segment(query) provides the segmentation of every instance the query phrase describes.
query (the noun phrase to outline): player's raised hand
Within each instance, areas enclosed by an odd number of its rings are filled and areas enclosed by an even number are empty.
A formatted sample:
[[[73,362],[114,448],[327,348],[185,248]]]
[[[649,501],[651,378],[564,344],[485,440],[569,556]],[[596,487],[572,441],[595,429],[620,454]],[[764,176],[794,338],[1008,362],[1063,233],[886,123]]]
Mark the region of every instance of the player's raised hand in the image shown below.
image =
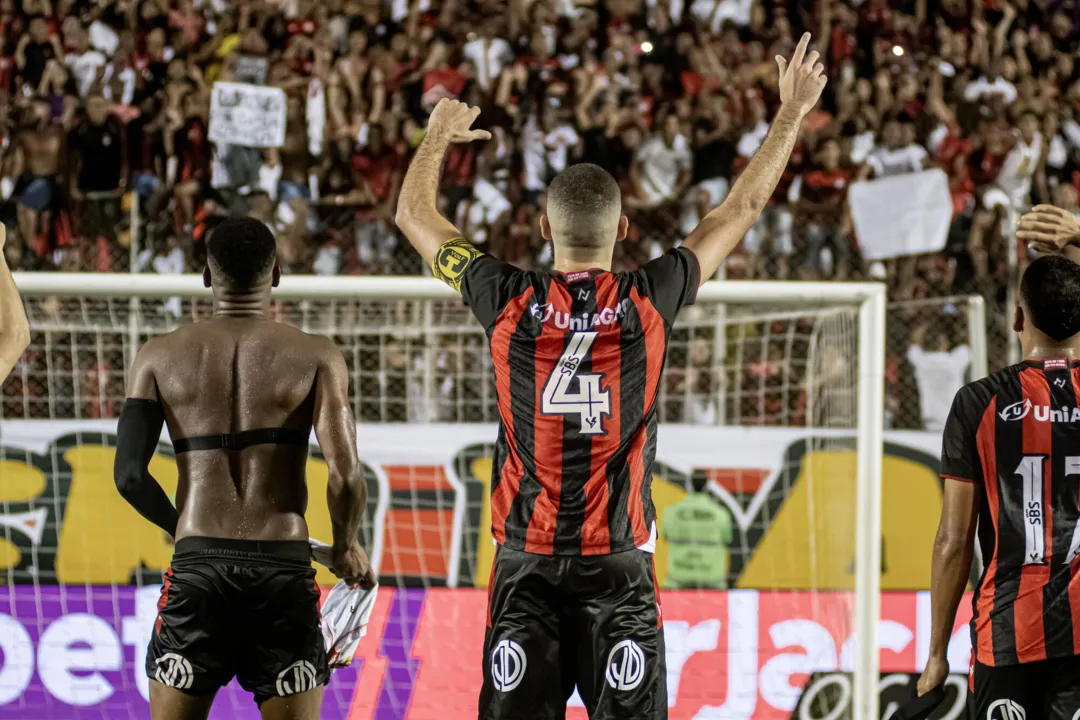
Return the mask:
[[[364,549],[355,542],[343,548],[334,547],[332,551],[331,564],[331,571],[351,587],[361,586],[366,589],[374,586],[376,582],[375,576],[368,557]]]
[[[479,140],[487,140],[491,138],[491,132],[470,128],[480,113],[480,107],[471,107],[465,103],[455,100],[444,98],[438,102],[430,116],[428,124],[428,133],[435,134],[444,134],[453,143],[464,143]]]
[[[816,105],[827,82],[824,72],[824,66],[819,60],[820,55],[816,50],[807,54],[811,37],[810,33],[804,33],[797,46],[791,59],[787,60],[780,56],[776,56],[780,74],[779,86],[782,103],[797,108],[802,115],[806,115]]]
[[[1042,253],[1057,253],[1065,249],[1069,244],[1080,243],[1080,222],[1072,213],[1057,207],[1045,204],[1036,206],[1029,212],[1022,216],[1017,227],[1017,238],[1027,243],[1030,248]]]

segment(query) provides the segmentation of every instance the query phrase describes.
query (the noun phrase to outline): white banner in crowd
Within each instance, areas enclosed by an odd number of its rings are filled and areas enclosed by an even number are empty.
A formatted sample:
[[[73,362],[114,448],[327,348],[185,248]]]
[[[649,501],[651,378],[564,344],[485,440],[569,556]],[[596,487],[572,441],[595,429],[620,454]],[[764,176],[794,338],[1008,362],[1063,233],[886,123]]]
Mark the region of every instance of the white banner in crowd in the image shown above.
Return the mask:
[[[952,217],[953,208],[946,175],[940,168],[922,172],[906,174],[852,185],[849,192],[849,202],[860,247],[865,260],[872,261],[902,256],[939,252],[945,247]]]
[[[264,87],[239,83],[216,82],[212,90],[209,129],[210,140],[216,143],[259,148],[270,147],[281,147],[284,143],[286,119],[286,95],[280,88]]]

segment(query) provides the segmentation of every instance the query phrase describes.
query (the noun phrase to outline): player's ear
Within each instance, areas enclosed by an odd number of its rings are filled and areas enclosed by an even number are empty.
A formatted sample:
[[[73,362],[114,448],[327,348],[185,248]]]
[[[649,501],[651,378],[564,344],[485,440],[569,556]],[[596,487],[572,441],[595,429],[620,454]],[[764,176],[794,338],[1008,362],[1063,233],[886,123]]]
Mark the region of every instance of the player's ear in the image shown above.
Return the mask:
[[[211,288],[211,273],[210,268],[208,263],[203,271],[203,279],[204,287]]]
[[[281,270],[279,264],[275,261],[272,272],[272,287],[275,288],[279,286],[281,275]]]
[[[552,241],[550,224],[546,213],[542,213],[539,220],[541,235],[545,241]]]
[[[1018,304],[1015,310],[1014,315],[1013,330],[1018,333],[1022,333],[1024,331],[1025,317],[1022,307]]]
[[[624,215],[620,217],[618,227],[616,238],[616,242],[621,242],[627,237],[629,225],[628,218]]]

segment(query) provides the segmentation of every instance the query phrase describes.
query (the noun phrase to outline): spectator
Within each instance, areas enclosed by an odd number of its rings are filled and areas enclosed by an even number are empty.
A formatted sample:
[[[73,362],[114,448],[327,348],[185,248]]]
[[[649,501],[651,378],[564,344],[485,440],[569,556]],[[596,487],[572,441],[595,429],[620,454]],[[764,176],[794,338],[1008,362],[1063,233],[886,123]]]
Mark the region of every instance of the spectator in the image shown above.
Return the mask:
[[[964,384],[967,370],[970,363],[970,349],[964,344],[951,349],[947,334],[938,328],[928,333],[929,327],[924,324],[914,329],[907,355],[908,362],[913,366],[919,394],[922,426],[924,430],[942,432],[951,407],[952,399]]]
[[[871,152],[860,174],[860,179],[882,178],[924,170],[929,154],[924,147],[905,137],[905,127],[899,118],[889,118],[884,124],[882,134],[882,143]]]
[[[840,166],[842,156],[839,142],[834,137],[824,140],[818,154],[818,162],[814,168],[803,176],[799,186],[800,198],[797,206],[800,226],[805,229],[807,246],[805,266],[813,274],[821,272],[826,266],[831,269],[835,267],[837,279],[846,279],[851,274],[851,248],[846,236],[851,228],[845,208],[850,172]],[[827,252],[831,261],[823,262],[823,254]]]

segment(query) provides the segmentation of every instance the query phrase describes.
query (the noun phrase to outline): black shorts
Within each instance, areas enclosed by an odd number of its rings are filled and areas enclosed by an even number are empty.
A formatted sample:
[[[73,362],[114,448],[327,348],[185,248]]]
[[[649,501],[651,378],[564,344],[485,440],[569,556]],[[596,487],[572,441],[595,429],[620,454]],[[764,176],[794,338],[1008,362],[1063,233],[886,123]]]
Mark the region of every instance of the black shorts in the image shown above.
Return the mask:
[[[989,667],[976,662],[972,671],[972,688],[968,704],[971,720],[1072,720],[1080,716],[1080,657],[1070,657],[1002,667]]]
[[[146,658],[146,672],[150,678],[191,695],[210,695],[236,676],[242,688],[253,693],[258,704],[272,697],[297,694],[325,684],[330,676],[320,624],[319,595],[307,541],[275,542],[230,540],[211,538],[184,538],[177,542],[173,559],[165,578],[158,604],[159,613]]]
[[[564,717],[566,705],[576,685],[592,720],[666,720],[667,702],[664,640],[651,554],[636,550],[606,556],[574,557],[537,555],[498,547],[492,573],[479,708],[480,720],[544,720]]]

